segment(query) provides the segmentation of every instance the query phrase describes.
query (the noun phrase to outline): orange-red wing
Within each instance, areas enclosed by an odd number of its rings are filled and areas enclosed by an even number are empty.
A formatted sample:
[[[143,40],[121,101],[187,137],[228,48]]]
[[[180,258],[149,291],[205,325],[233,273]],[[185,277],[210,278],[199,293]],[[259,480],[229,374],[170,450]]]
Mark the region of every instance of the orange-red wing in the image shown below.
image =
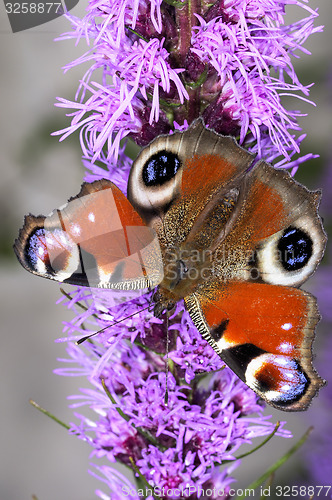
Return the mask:
[[[156,285],[162,280],[163,274],[162,262],[158,239],[153,230],[147,227],[121,191],[111,181],[101,180],[90,184],[84,183],[80,193],[59,210],[55,210],[49,217],[40,217],[28,216],[15,244],[15,250],[22,265],[28,270],[36,274],[63,282],[101,288],[129,289],[145,288]]]
[[[299,289],[255,283],[232,282],[223,287],[211,286],[202,293],[195,293],[185,299],[187,308],[197,328],[221,357],[244,382],[269,403],[282,410],[303,410],[307,408],[312,398],[324,383],[313,368],[311,348],[314,337],[315,326],[319,320],[316,299],[311,295]]]
[[[186,231],[186,239],[183,244],[187,248],[207,248],[214,249],[220,239],[225,227],[236,207],[239,194],[239,188],[242,184],[246,173],[253,161],[253,155],[243,149],[230,137],[219,136],[204,128],[198,123],[195,129],[191,130],[193,151],[189,150],[183,158],[183,169],[181,183],[181,197],[173,210],[180,214],[181,224],[181,231]],[[172,218],[171,212],[168,218]]]
[[[237,198],[237,188],[253,161],[254,156],[236,144],[234,138],[221,136],[205,128],[201,120],[196,120],[186,131],[158,137],[142,150],[132,167],[128,185],[128,198],[143,218],[155,227],[165,240],[168,246],[179,245],[189,236],[188,246],[201,246],[197,239],[206,227],[206,216],[221,218],[219,227],[227,221]],[[209,238],[216,237],[219,233],[213,230]]]
[[[286,171],[275,169],[261,161],[249,172],[241,185],[237,205],[230,217],[231,224],[226,224],[221,233],[221,238],[214,240],[217,245],[210,246],[214,251],[214,274],[221,280],[240,279],[244,280],[259,279],[267,283],[290,286],[299,286],[313,273],[322,258],[326,242],[326,237],[318,211],[320,192],[311,192],[291,178]]]
[[[296,182],[286,171],[273,168],[261,160],[247,176],[246,182],[243,186],[244,198],[239,216],[234,227],[234,237],[245,236],[250,239],[250,243],[254,246],[258,242],[286,228],[302,217],[310,215],[314,221],[317,219],[316,225],[321,227],[317,213],[317,210],[320,198],[320,193],[308,191],[305,187]]]

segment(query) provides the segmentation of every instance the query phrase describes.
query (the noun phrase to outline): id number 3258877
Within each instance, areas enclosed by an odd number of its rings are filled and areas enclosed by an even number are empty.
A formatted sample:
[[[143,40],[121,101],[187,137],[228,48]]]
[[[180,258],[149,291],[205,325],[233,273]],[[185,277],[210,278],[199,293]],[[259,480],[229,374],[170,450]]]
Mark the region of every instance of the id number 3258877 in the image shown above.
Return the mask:
[[[275,487],[275,495],[278,497],[304,497],[315,498],[320,497],[331,498],[331,491],[332,485],[318,486],[320,485],[310,486],[305,485],[299,486],[286,486],[288,485],[282,486],[279,485]]]
[[[62,8],[61,2],[40,2],[36,3],[32,2],[6,2],[5,6],[7,14],[59,14],[61,13],[59,9]]]

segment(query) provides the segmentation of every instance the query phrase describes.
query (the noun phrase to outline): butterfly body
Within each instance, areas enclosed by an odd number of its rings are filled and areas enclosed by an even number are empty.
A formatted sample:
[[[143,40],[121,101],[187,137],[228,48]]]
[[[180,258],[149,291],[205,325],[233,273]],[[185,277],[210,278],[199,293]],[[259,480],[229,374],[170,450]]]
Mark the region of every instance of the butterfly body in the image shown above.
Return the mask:
[[[236,144],[231,137],[223,137],[206,129],[201,121],[197,121],[185,132],[157,138],[141,152],[130,170],[127,199],[113,183],[103,180],[83,185],[81,192],[64,207],[47,218],[28,217],[15,245],[17,255],[23,266],[36,274],[65,282],[105,288],[126,289],[156,287],[154,314],[159,316],[182,299],[197,329],[235,373],[270,404],[284,410],[304,410],[324,383],[313,368],[311,348],[319,315],[314,297],[298,288],[314,271],[323,255],[326,239],[318,213],[320,193],[309,191],[298,183],[285,171],[276,169],[262,161],[253,166],[254,157]]]

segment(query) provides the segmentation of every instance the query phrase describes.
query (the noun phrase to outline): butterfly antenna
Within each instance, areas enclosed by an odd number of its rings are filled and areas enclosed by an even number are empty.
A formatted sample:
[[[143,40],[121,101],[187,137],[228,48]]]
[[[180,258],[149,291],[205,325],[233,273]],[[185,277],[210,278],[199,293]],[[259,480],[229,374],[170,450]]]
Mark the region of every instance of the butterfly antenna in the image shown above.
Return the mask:
[[[168,390],[168,384],[169,364],[169,314],[167,310],[166,311],[166,321],[165,319],[166,327],[166,361],[165,382],[165,396],[164,400],[165,406],[168,406],[169,395]]]
[[[124,321],[125,320],[130,318],[141,312],[150,308],[150,303],[148,306],[137,311],[107,326],[97,331],[82,338],[75,342],[76,345],[79,345],[86,341],[111,327],[112,327]]]

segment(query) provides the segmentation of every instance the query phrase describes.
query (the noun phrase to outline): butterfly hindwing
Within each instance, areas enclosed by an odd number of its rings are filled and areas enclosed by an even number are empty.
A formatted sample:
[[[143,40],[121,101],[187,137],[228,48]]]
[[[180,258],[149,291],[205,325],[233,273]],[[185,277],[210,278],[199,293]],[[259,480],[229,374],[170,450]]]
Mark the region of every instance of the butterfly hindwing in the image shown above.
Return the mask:
[[[225,286],[215,283],[185,299],[186,306],[195,325],[202,335],[235,373],[261,397],[278,409],[293,411],[306,409],[312,398],[324,383],[313,368],[311,348],[314,336],[315,327],[319,319],[315,298],[306,292],[293,288],[255,283],[230,282]]]
[[[14,247],[16,253],[22,265],[32,273],[59,281],[79,285],[95,287],[121,289],[134,289],[155,286],[162,280],[163,274],[159,243],[154,230],[146,226],[140,217],[120,190],[110,181],[103,180],[83,184],[80,193],[59,210],[55,210],[48,217],[28,215]]]

